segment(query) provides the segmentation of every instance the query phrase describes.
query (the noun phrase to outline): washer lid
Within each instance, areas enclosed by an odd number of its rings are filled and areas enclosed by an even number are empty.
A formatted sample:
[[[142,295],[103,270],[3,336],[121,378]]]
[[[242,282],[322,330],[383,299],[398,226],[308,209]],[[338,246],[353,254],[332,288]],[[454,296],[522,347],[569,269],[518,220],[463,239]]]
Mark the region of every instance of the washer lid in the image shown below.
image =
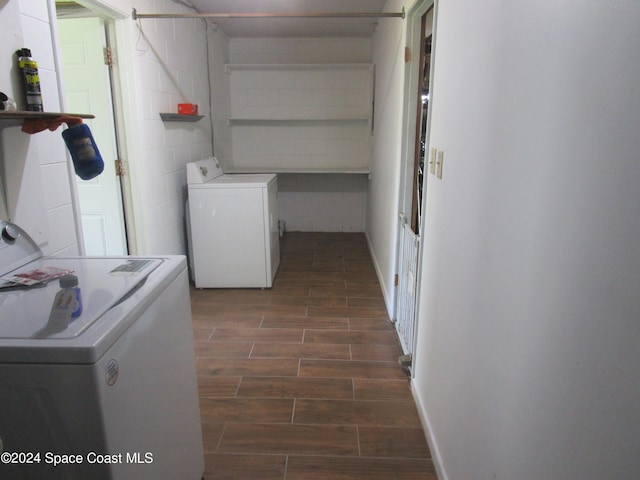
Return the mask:
[[[276,179],[277,175],[275,174],[223,174],[212,179],[206,183],[200,184],[191,184],[187,187],[191,190],[205,188],[265,188]]]
[[[50,321],[51,313],[55,297],[60,288],[59,281],[55,278],[42,287],[34,287],[24,290],[13,290],[3,291],[0,287],[0,348],[19,344],[23,346],[36,345],[40,342],[54,340],[60,341],[78,338],[109,310],[132,294],[163,261],[162,259],[150,259],[106,257],[49,258],[45,257],[32,262],[8,274],[38,274],[36,272],[56,269],[70,271],[78,277],[83,309],[80,316],[72,319],[66,327],[58,322]]]

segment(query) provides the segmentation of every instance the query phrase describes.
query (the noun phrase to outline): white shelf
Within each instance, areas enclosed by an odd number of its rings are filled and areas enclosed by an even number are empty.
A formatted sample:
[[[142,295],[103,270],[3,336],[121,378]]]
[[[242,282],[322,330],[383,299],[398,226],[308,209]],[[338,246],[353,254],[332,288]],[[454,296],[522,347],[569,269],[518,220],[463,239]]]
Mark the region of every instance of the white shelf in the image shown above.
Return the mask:
[[[161,116],[162,121],[188,122],[194,122],[198,121],[204,117],[201,115],[181,114],[171,113],[160,113],[160,118]]]
[[[316,125],[329,124],[352,123],[370,123],[370,118],[366,117],[340,118],[289,118],[285,119],[267,118],[236,118],[227,118],[227,125],[232,126],[248,126],[271,125],[279,125],[283,126],[292,125]]]
[[[57,112],[43,112],[21,111],[0,111],[0,120],[13,120],[36,119],[54,119],[63,116],[79,117],[85,119],[92,119],[96,117],[92,114],[65,113]]]
[[[373,74],[374,68],[372,63],[300,63],[296,64],[226,64],[225,71],[230,74],[231,106],[226,124],[233,130],[231,136],[234,155],[242,166],[230,164],[228,171],[238,173],[348,174],[369,175],[369,169],[360,165],[367,165],[372,125]],[[293,140],[297,128],[304,130]],[[257,158],[253,152],[261,152],[263,159]]]
[[[350,69],[372,69],[374,64],[364,63],[319,63],[315,64],[225,64],[225,72],[229,73],[234,70],[327,70]]]
[[[242,174],[253,173],[282,173],[311,174],[351,174],[368,175],[371,171],[367,168],[307,168],[285,167],[235,167],[231,166],[224,169],[224,173],[238,173]]]

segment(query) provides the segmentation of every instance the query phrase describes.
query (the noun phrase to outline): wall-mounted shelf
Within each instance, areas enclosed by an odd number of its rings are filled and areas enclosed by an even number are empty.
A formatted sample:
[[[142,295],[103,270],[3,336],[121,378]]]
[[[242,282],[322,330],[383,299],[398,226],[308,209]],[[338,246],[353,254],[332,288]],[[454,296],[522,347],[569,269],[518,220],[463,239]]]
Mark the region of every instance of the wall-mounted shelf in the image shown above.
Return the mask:
[[[364,63],[318,63],[316,64],[225,64],[225,72],[229,73],[234,70],[315,70],[329,70],[352,69],[372,69],[374,64]]]
[[[231,156],[226,169],[237,173],[262,172],[307,174],[345,174],[368,175],[371,135],[373,120],[373,63],[304,63],[300,64],[226,64],[225,69],[229,76],[230,97],[231,101],[227,121],[231,143]]]
[[[0,111],[0,120],[13,120],[36,119],[52,119],[64,116],[68,116],[77,117],[85,119],[91,119],[96,117],[91,114],[64,113],[56,112],[43,112],[21,111]]]
[[[239,173],[243,174],[254,173],[277,173],[284,174],[288,173],[303,174],[345,174],[368,175],[371,171],[367,168],[307,168],[285,167],[275,167],[271,168],[267,167],[232,167],[224,169],[225,173]]]
[[[198,121],[205,116],[199,115],[191,115],[172,113],[160,113],[160,118],[161,116],[162,121],[185,122],[194,122]]]
[[[21,111],[0,111],[0,128],[18,126],[22,124],[24,128],[25,120],[41,120],[39,121],[54,120],[63,117],[75,117],[85,119],[92,119],[96,117],[92,114],[65,113],[57,112],[43,112]],[[29,133],[33,133],[48,129],[47,128],[52,124],[45,122],[37,122],[39,126],[42,123],[43,125]]]
[[[345,123],[370,123],[370,118],[364,117],[342,118],[284,118],[280,119],[276,118],[236,118],[227,118],[227,125],[232,126],[239,126],[280,125],[284,126],[301,125],[325,125]]]

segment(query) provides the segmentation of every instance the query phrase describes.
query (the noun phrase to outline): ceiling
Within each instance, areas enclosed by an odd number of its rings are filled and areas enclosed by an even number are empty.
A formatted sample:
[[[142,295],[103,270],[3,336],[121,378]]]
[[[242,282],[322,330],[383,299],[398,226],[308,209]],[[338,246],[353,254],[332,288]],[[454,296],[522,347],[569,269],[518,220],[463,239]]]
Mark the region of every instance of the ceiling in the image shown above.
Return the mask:
[[[378,18],[252,18],[234,19],[216,19],[209,19],[230,37],[371,37]],[[350,12],[381,12],[387,0],[188,0],[201,13],[269,13]]]

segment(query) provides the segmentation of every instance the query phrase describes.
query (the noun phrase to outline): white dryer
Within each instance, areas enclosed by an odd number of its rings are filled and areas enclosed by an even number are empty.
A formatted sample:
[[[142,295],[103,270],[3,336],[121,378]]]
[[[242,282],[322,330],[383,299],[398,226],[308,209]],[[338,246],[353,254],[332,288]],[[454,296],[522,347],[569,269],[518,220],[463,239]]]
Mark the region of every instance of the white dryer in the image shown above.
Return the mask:
[[[216,158],[213,157],[186,164],[188,190],[187,215],[191,274],[197,288],[271,288],[280,261],[277,198],[277,176],[273,174],[224,174]]]

